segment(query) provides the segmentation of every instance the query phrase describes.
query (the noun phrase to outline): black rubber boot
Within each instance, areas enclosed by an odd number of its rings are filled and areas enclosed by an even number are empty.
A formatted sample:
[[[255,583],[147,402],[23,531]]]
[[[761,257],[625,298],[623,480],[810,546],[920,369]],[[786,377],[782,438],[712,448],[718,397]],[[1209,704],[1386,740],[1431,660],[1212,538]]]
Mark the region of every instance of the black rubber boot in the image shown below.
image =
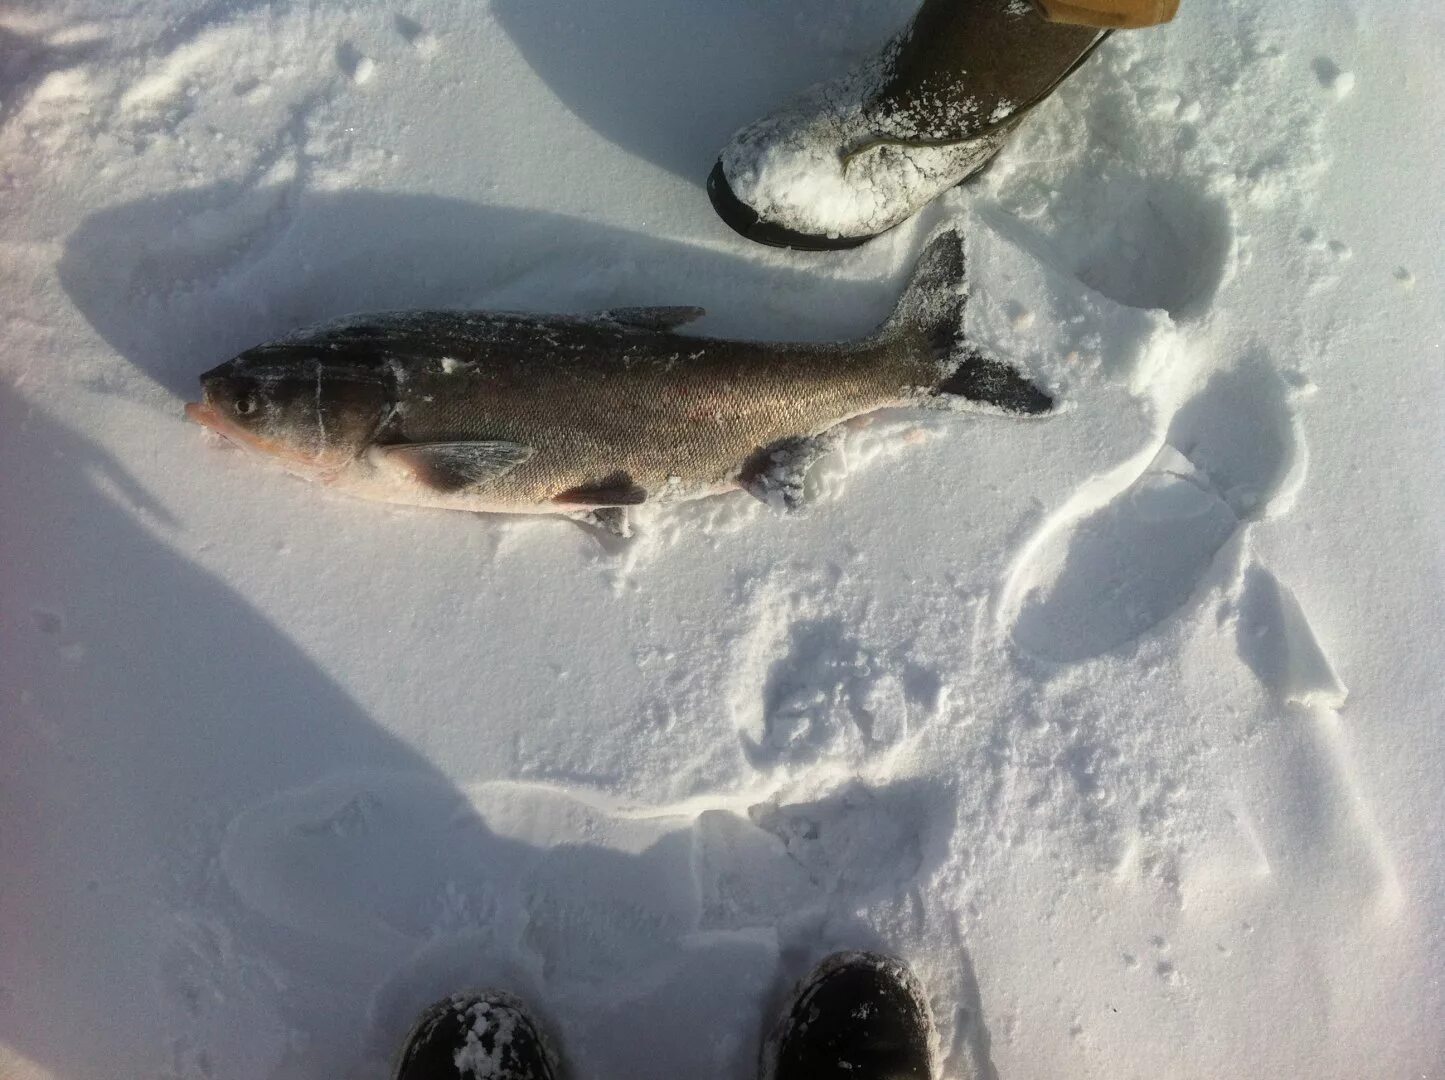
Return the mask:
[[[560,1080],[558,1061],[541,1030],[516,998],[499,991],[458,995],[433,1004],[421,1016],[399,1054],[393,1080]]]
[[[708,192],[721,218],[742,235],[765,244],[811,250],[851,248],[905,221],[943,191],[977,172],[996,154],[1014,128],[1094,51],[1108,31],[1046,21],[1029,3],[1018,0],[926,0],[911,24],[876,56],[840,78],[814,86],[786,106],[740,130],[725,147],[708,180]]]
[[[932,1080],[933,1025],[924,990],[905,963],[895,958],[864,952],[844,952],[825,959],[796,989],[775,1030],[763,1046],[759,1080]]]

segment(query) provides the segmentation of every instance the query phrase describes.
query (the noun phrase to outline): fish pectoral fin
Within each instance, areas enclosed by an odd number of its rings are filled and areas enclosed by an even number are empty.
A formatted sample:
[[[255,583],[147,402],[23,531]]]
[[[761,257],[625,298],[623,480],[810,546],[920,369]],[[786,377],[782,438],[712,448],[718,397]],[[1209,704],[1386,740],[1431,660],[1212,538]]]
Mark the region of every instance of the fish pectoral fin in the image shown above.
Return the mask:
[[[704,308],[693,306],[659,306],[655,307],[624,307],[609,309],[599,315],[612,322],[637,328],[658,331],[669,331],[703,317],[707,313]]]
[[[535,451],[532,447],[504,441],[465,441],[390,445],[373,448],[373,461],[403,473],[415,482],[438,492],[456,492],[471,487],[484,485],[505,475],[532,457]]]
[[[806,503],[806,481],[808,472],[815,462],[835,447],[839,438],[838,434],[830,432],[815,436],[802,436],[786,439],[761,449],[750,458],[738,480],[743,489],[766,504],[790,512],[799,511]]]
[[[627,473],[618,471],[595,483],[585,484],[568,489],[554,496],[552,501],[560,505],[571,505],[594,508],[607,507],[622,507],[642,504],[648,497],[647,491],[635,483]]]

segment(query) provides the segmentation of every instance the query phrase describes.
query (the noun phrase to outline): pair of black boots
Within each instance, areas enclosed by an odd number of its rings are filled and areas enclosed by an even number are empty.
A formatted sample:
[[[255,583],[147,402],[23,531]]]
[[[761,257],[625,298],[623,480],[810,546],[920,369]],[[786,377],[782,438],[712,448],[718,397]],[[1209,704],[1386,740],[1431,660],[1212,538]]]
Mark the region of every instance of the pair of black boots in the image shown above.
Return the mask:
[[[827,958],[799,985],[770,1037],[764,1042],[759,1071],[760,1080],[929,1080],[932,1074],[932,1019],[923,989],[908,967],[896,958],[862,952],[844,952]],[[433,1005],[421,1017],[399,1055],[393,1080],[563,1080],[565,1064],[541,1028],[513,996],[498,991],[457,995]]]

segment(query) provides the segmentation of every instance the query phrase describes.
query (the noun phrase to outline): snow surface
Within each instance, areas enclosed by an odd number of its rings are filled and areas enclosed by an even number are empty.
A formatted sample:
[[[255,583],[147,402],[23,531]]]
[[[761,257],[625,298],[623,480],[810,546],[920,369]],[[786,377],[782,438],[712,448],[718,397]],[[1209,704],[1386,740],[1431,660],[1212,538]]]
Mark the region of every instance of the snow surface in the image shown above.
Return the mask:
[[[544,1012],[579,1077],[751,1076],[756,1044],[792,979],[832,948],[881,947],[909,958],[930,990],[947,1077],[1420,1076],[1445,1071],[1445,797],[1442,361],[1442,19],[1434,3],[1337,0],[1191,2],[1167,29],[1119,35],[1021,130],[989,172],[884,239],[846,255],[799,255],[750,247],[714,218],[700,184],[731,131],[878,46],[909,13],[906,0],[537,0],[265,3],[236,0],[18,0],[0,12],[0,427],[4,562],[0,572],[0,1072],[9,1077],[373,1078],[425,1002],[480,983],[511,987]],[[825,340],[857,335],[885,316],[925,235],[949,220],[970,236],[973,336],[1059,391],[1068,408],[1045,422],[898,412],[852,432],[814,477],[811,511],[783,517],[737,494],[642,518],[633,542],[606,549],[573,524],[386,508],[329,495],[217,447],[179,411],[199,372],[258,341],[350,310],[449,305],[583,312],[621,305],[706,304],[705,333]]]

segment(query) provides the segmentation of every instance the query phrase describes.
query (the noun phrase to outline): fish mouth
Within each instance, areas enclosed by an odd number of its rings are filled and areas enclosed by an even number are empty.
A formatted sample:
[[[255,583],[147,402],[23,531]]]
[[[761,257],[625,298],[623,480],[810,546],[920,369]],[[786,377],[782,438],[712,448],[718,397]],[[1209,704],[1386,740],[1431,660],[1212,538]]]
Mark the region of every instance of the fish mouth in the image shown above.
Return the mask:
[[[231,421],[217,408],[203,400],[202,402],[187,402],[184,407],[184,413],[188,420],[201,426],[224,439],[230,445],[250,449],[262,449],[255,438]]]
[[[184,407],[184,412],[187,419],[223,436],[230,436],[231,432],[227,430],[223,416],[212,406],[203,402],[187,402]]]
[[[256,455],[276,461],[287,471],[308,479],[325,480],[333,475],[349,458],[337,461],[318,459],[317,455],[295,448],[282,441],[265,437],[244,428],[231,419],[221,410],[203,400],[199,402],[188,402],[183,406],[186,418],[219,436],[229,444]]]
[[[272,440],[266,439],[246,430],[208,402],[187,402],[183,408],[187,419],[204,427],[236,446],[265,455],[284,459],[299,465],[308,465],[312,464],[307,458]]]

